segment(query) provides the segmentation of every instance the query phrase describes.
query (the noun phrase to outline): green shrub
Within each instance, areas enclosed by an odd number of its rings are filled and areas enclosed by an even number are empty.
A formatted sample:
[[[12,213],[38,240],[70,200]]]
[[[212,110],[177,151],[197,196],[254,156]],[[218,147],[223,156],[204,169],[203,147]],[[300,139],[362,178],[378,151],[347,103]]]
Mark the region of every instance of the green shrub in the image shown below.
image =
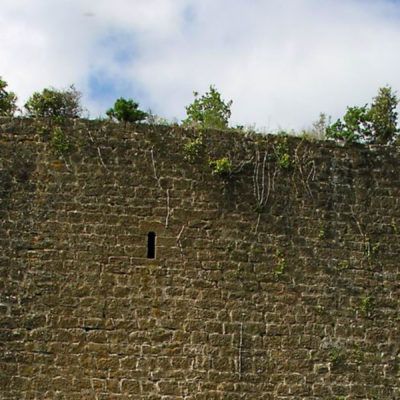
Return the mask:
[[[229,158],[225,157],[223,158],[214,160],[210,160],[209,165],[212,169],[212,173],[213,175],[217,175],[223,177],[229,177],[232,173],[232,168],[233,170],[232,164]]]
[[[289,151],[289,147],[287,142],[287,138],[288,137],[284,136],[280,138],[279,137],[279,141],[274,147],[274,151],[277,163],[280,168],[284,169],[288,169],[292,167],[292,160]]]
[[[392,92],[392,89],[388,86],[379,89],[378,94],[374,99],[369,112],[369,116],[371,121],[373,133],[373,142],[384,144],[392,142],[395,137],[399,132],[399,128],[397,126],[397,118],[398,114],[396,111],[399,101],[396,94]]]
[[[286,259],[280,250],[277,250],[276,253],[277,262],[276,267],[273,273],[275,278],[278,279],[282,277],[282,276],[285,272],[287,265]]]
[[[192,125],[207,128],[227,129],[228,125],[228,122],[231,115],[231,109],[232,102],[231,100],[226,102],[221,98],[221,94],[212,86],[210,86],[209,91],[199,98],[199,93],[194,92],[195,99],[192,104],[186,107],[187,118],[183,121],[184,125]]]
[[[361,298],[360,307],[361,312],[366,316],[369,316],[373,308],[373,298],[370,296],[365,296]]]
[[[138,108],[139,104],[131,99],[125,99],[121,97],[115,101],[114,106],[106,112],[107,116],[111,119],[114,119],[120,122],[124,122],[125,124],[128,122],[138,122],[142,121],[146,118],[148,114]]]
[[[344,350],[338,347],[332,347],[329,353],[329,360],[332,364],[333,367],[337,367],[341,365],[345,362],[345,355]]]
[[[397,114],[396,109],[399,103],[397,96],[390,87],[386,86],[379,89],[378,94],[373,100],[372,104],[369,108],[367,103],[364,107],[348,107],[345,115],[342,120],[338,119],[335,123],[327,127],[326,132],[328,137],[339,141],[387,144],[392,143],[400,131],[397,125]]]
[[[80,104],[81,93],[75,89],[75,88],[72,84],[67,90],[59,90],[52,88],[46,88],[41,92],[36,92],[30,97],[25,105],[28,115],[33,117],[56,118],[79,118],[83,110]]]
[[[71,144],[67,137],[59,126],[53,129],[51,140],[51,144],[55,152],[58,156],[63,156],[68,153],[71,149]]]
[[[330,138],[341,141],[350,142],[357,142],[365,139],[371,136],[372,132],[371,127],[371,122],[369,118],[369,112],[366,104],[364,107],[348,107],[346,113],[343,118],[343,121],[339,119],[333,124],[326,128],[327,137]]]
[[[12,116],[15,112],[17,109],[16,103],[17,99],[17,97],[14,93],[7,90],[6,89],[8,85],[0,76],[0,116]]]
[[[203,140],[201,136],[197,138],[192,140],[191,140],[184,144],[183,148],[185,160],[189,162],[193,162],[200,158],[203,147]]]

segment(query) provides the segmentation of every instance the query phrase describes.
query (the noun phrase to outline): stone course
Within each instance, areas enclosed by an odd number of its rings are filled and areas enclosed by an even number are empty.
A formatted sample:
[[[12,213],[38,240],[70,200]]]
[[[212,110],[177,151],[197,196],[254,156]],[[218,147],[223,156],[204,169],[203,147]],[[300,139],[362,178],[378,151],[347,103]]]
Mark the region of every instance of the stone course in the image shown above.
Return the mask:
[[[212,131],[202,132],[203,144],[195,158],[189,160],[184,146],[200,134],[180,127],[126,126],[98,121],[71,120],[60,127],[71,147],[61,155],[51,138],[55,127],[45,121],[1,119],[0,132],[0,400],[66,399],[107,400],[210,400],[303,399],[311,400],[400,399],[400,165],[399,148],[392,146],[340,146],[326,142],[313,142],[292,138]],[[223,176],[213,173],[208,161],[225,157],[232,161],[232,172]],[[156,232],[156,259],[147,259],[147,233]]]

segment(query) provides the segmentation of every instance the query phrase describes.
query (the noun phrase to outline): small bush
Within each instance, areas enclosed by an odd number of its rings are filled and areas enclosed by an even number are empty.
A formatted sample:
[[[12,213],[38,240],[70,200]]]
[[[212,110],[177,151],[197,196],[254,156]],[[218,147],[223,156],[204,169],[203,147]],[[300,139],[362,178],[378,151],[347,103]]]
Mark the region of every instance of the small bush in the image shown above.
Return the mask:
[[[0,116],[12,116],[15,112],[17,109],[16,103],[17,99],[17,97],[14,93],[7,90],[6,89],[8,85],[0,76]]]
[[[55,152],[58,156],[63,156],[68,153],[71,149],[71,145],[69,140],[60,127],[56,127],[53,131],[51,139],[51,144]]]
[[[229,177],[232,173],[232,168],[233,170],[232,164],[229,158],[225,157],[220,159],[214,160],[210,160],[209,164],[212,169],[212,173],[213,175],[217,175],[223,177]]]
[[[184,144],[183,148],[185,160],[189,162],[193,162],[200,158],[203,147],[203,140],[201,136],[197,138],[192,140],[191,140]]]
[[[372,141],[381,144],[385,144],[390,143],[394,140],[395,136],[399,134],[400,130],[397,126],[397,120],[398,114],[396,110],[399,103],[399,99],[389,86],[387,86],[379,89],[377,96],[373,100],[369,113],[373,130],[373,134]]]
[[[139,104],[131,99],[118,98],[115,102],[113,107],[109,109],[106,113],[109,118],[117,120],[117,121],[126,123],[131,122],[131,123],[143,121],[147,117],[147,113],[139,109]]]
[[[340,141],[349,142],[357,142],[365,139],[371,136],[371,122],[369,118],[367,105],[360,107],[348,107],[346,113],[343,118],[343,121],[339,119],[333,124],[327,127],[326,131],[327,137]]]
[[[288,145],[286,136],[285,136],[281,138],[280,137],[280,142],[275,145],[274,150],[277,163],[280,168],[284,169],[288,169],[292,167],[292,160],[289,151],[289,147]]]
[[[277,262],[276,267],[273,273],[274,273],[274,277],[277,279],[281,278],[285,271],[287,266],[286,260],[284,256],[280,250],[277,250],[276,253]]]
[[[339,141],[352,142],[388,144],[393,142],[400,131],[397,125],[397,113],[396,109],[399,103],[397,96],[390,87],[386,86],[379,89],[378,94],[374,99],[370,108],[367,104],[361,107],[348,107],[347,111],[342,120],[338,119],[335,123],[327,127],[326,131],[327,137]]]
[[[186,107],[187,118],[183,121],[184,125],[192,125],[207,128],[227,129],[228,125],[228,122],[231,115],[231,109],[232,102],[231,100],[226,102],[221,98],[221,94],[212,86],[210,86],[209,91],[199,98],[199,93],[194,92],[195,99],[192,104]]]
[[[46,88],[41,92],[36,92],[30,97],[25,105],[28,115],[32,117],[57,118],[77,118],[81,116],[82,108],[80,103],[81,93],[75,89],[75,88],[72,84],[67,90],[59,90],[52,88]]]
[[[329,353],[329,360],[334,368],[338,367],[344,363],[345,361],[345,354],[343,350],[341,348],[337,347],[332,347]]]
[[[360,309],[362,313],[366,316],[370,316],[371,313],[373,308],[373,298],[369,296],[363,296],[360,303]]]

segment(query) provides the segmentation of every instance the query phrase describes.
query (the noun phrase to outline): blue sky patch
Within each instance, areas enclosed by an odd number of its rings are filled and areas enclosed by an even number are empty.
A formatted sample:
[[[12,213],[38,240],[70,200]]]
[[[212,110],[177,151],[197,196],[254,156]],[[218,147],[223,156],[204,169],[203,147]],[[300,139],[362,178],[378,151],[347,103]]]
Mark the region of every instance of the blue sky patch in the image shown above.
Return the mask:
[[[146,98],[145,90],[139,84],[127,79],[124,79],[118,76],[112,76],[108,71],[100,69],[93,69],[88,76],[89,98],[99,103],[112,105],[116,99],[120,97],[131,98],[142,103]]]
[[[125,72],[131,69],[138,58],[138,51],[135,45],[135,37],[133,33],[122,30],[113,30],[99,40],[97,44],[95,53],[97,57],[89,72],[87,79],[89,91],[88,96],[91,100],[103,107],[111,107],[114,103],[116,99],[121,97],[133,99],[141,104],[146,102],[147,95],[143,86],[138,81],[132,80],[131,75]]]
[[[128,32],[124,30],[114,30],[109,33],[101,38],[98,43],[100,53],[105,53],[116,63],[121,65],[125,65],[134,62],[137,57],[138,59],[138,48],[135,36],[132,32]]]

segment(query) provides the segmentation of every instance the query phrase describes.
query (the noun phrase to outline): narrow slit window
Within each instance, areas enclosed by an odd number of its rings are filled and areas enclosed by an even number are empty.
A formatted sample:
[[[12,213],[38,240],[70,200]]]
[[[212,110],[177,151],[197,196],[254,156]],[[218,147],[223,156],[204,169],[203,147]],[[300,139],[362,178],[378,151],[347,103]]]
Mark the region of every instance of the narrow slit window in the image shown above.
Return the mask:
[[[150,259],[154,259],[155,257],[156,236],[155,232],[150,232],[148,233],[147,242],[147,258]]]

